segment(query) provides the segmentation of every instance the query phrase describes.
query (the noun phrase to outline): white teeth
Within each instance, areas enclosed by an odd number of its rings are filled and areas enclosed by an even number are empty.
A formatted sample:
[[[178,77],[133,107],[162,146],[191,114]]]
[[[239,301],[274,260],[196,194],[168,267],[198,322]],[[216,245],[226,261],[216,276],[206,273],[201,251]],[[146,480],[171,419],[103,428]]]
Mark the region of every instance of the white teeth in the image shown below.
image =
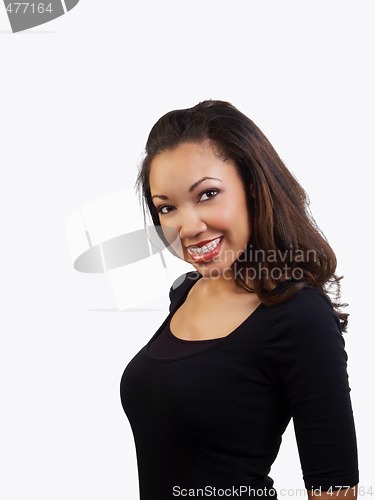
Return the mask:
[[[213,249],[217,247],[221,240],[221,237],[218,238],[201,247],[196,246],[188,248],[189,253],[194,254],[203,254],[213,250]]]

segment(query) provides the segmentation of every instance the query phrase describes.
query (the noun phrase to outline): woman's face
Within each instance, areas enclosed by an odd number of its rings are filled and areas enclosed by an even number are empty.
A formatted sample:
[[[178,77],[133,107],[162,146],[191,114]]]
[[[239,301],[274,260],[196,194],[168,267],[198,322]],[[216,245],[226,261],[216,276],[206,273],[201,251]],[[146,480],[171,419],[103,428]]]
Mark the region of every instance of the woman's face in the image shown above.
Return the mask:
[[[161,153],[155,157],[151,164],[149,180],[152,200],[159,213],[160,223],[167,240],[171,242],[170,234],[179,235],[179,249],[178,254],[181,258],[190,263],[205,277],[211,277],[221,275],[232,277],[229,268],[245,249],[251,234],[250,219],[247,206],[246,195],[242,180],[233,162],[222,158],[208,140],[201,143],[183,143],[172,150]],[[171,244],[172,248],[176,251],[176,244]]]

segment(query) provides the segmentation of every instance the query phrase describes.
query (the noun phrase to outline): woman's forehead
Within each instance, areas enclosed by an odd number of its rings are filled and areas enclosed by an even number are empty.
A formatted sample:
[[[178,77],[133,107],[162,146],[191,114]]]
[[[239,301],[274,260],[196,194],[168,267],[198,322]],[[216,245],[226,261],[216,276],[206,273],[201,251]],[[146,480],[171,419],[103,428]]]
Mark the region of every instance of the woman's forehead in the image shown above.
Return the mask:
[[[152,161],[150,167],[150,184],[157,184],[171,177],[176,177],[188,179],[195,176],[200,173],[203,175],[208,175],[207,172],[211,171],[222,170],[225,161],[223,157],[209,141],[198,143],[184,143],[177,146],[176,148],[159,153]]]

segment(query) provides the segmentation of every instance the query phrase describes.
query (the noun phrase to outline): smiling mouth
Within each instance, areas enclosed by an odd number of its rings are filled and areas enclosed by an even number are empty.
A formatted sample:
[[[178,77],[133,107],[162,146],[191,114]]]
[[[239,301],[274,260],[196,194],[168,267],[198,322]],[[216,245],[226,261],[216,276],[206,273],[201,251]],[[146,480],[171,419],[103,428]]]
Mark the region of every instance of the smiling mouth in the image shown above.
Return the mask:
[[[212,251],[219,245],[223,238],[224,237],[220,237],[213,240],[205,245],[201,247],[196,246],[192,246],[187,249],[190,255],[192,256],[203,255],[208,253]]]

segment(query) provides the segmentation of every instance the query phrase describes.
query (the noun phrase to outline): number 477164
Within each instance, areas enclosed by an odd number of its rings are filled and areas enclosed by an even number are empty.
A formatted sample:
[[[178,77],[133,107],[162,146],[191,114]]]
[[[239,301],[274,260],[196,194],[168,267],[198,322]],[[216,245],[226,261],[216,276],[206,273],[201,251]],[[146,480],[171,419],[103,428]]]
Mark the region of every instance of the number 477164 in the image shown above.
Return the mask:
[[[6,11],[10,13],[20,14],[24,14],[28,12],[32,13],[41,14],[46,12],[51,13],[53,12],[51,3],[47,4],[41,3],[22,3],[15,2],[9,3],[6,7]]]

